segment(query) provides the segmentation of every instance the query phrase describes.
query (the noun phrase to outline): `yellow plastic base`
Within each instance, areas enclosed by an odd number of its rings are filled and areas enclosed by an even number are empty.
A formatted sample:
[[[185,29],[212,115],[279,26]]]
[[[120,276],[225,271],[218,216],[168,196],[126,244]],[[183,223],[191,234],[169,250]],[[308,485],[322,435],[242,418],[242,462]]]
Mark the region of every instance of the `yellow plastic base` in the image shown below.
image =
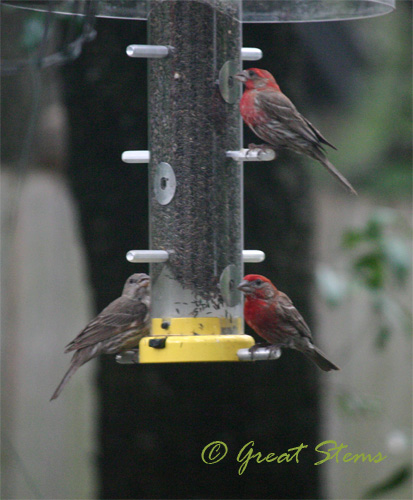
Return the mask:
[[[149,345],[150,341],[156,337],[145,337],[140,341],[139,348],[139,363],[159,363],[182,362],[202,362],[225,361],[238,361],[237,352],[239,349],[251,347],[254,343],[253,338],[247,335],[241,334],[239,335],[212,335],[190,336],[179,336],[171,335],[166,337],[165,347],[161,348],[154,348]]]
[[[201,362],[228,361],[239,361],[237,354],[238,349],[248,348],[254,345],[254,338],[241,333],[242,319],[228,320],[224,318],[173,318],[169,320],[154,318],[152,322],[152,334],[141,339],[139,346],[139,363]],[[240,332],[234,334],[229,332]]]

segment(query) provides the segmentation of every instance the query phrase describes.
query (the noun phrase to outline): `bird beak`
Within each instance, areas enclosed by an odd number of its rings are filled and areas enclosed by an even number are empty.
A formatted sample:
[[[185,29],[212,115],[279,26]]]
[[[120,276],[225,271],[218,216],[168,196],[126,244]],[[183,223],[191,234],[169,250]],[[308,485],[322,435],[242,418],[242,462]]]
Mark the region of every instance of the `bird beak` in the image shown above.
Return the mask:
[[[245,280],[242,280],[237,287],[237,289],[246,294],[251,293],[252,291],[251,283],[249,281]]]
[[[246,71],[243,71],[233,76],[233,78],[243,83],[245,83],[248,79],[248,77]]]

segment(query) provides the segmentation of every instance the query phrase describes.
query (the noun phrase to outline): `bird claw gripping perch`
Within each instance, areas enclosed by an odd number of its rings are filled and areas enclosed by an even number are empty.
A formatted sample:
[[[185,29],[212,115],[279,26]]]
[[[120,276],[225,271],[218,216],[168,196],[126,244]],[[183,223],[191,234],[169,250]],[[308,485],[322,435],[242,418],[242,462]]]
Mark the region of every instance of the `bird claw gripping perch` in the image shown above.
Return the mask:
[[[248,145],[246,153],[246,157],[251,156],[260,160],[268,160],[268,158],[275,159],[276,155],[274,148],[270,145],[266,144],[257,145],[252,143]]]
[[[263,145],[263,148],[259,147],[255,148],[247,149],[244,148],[238,151],[227,151],[226,155],[236,161],[271,161],[275,159],[276,155],[274,149],[269,146]]]

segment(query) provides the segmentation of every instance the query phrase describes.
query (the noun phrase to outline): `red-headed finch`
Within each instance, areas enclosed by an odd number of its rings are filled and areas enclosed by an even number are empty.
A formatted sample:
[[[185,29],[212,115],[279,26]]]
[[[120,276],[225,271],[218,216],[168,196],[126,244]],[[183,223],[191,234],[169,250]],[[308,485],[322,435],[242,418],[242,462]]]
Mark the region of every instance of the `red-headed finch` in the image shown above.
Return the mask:
[[[236,79],[244,83],[246,88],[240,102],[240,110],[243,120],[258,137],[267,142],[269,146],[276,150],[280,148],[285,148],[310,157],[318,161],[353,194],[357,194],[349,182],[335,167],[327,158],[324,151],[324,146],[327,145],[335,149],[309,121],[299,113],[293,103],[281,91],[273,76],[266,70],[251,68],[235,75]]]
[[[297,310],[288,296],[276,288],[269,279],[263,276],[253,274],[245,276],[237,288],[245,294],[244,314],[245,320],[249,326],[275,349],[279,347],[293,348],[301,352],[317,365],[323,371],[340,370],[337,366],[326,358],[323,352],[314,345],[310,329],[301,315]],[[255,345],[249,350],[253,353]]]
[[[122,351],[137,347],[141,338],[149,334],[150,284],[149,275],[136,273],[127,279],[121,296],[112,302],[82,330],[76,338],[66,346],[65,352],[75,351],[68,370],[50,400],[57,398],[73,374],[85,363],[101,354],[116,354]]]

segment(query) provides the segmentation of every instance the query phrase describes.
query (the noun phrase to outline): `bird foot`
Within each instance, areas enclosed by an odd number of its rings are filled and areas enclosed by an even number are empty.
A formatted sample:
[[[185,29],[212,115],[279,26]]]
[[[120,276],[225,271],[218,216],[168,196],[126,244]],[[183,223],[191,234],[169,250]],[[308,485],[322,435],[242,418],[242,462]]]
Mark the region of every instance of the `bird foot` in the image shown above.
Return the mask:
[[[269,346],[268,350],[269,352],[268,359],[277,359],[280,357],[281,353],[281,346],[277,344],[273,344]]]
[[[255,151],[259,150],[259,152],[263,152],[269,149],[274,151],[274,147],[268,144],[263,144],[265,143],[258,145],[253,143],[249,143],[251,144],[248,144],[248,150],[251,151]],[[247,155],[248,157],[248,153],[247,151]]]
[[[268,144],[263,144],[259,145],[253,144],[249,144],[247,150],[245,154],[245,159],[250,158],[263,161],[268,161],[276,159],[276,153],[274,147]]]
[[[251,353],[252,353],[256,351],[261,348],[266,347],[268,347],[272,345],[267,342],[263,342],[265,343],[257,343],[252,346],[247,350]]]

